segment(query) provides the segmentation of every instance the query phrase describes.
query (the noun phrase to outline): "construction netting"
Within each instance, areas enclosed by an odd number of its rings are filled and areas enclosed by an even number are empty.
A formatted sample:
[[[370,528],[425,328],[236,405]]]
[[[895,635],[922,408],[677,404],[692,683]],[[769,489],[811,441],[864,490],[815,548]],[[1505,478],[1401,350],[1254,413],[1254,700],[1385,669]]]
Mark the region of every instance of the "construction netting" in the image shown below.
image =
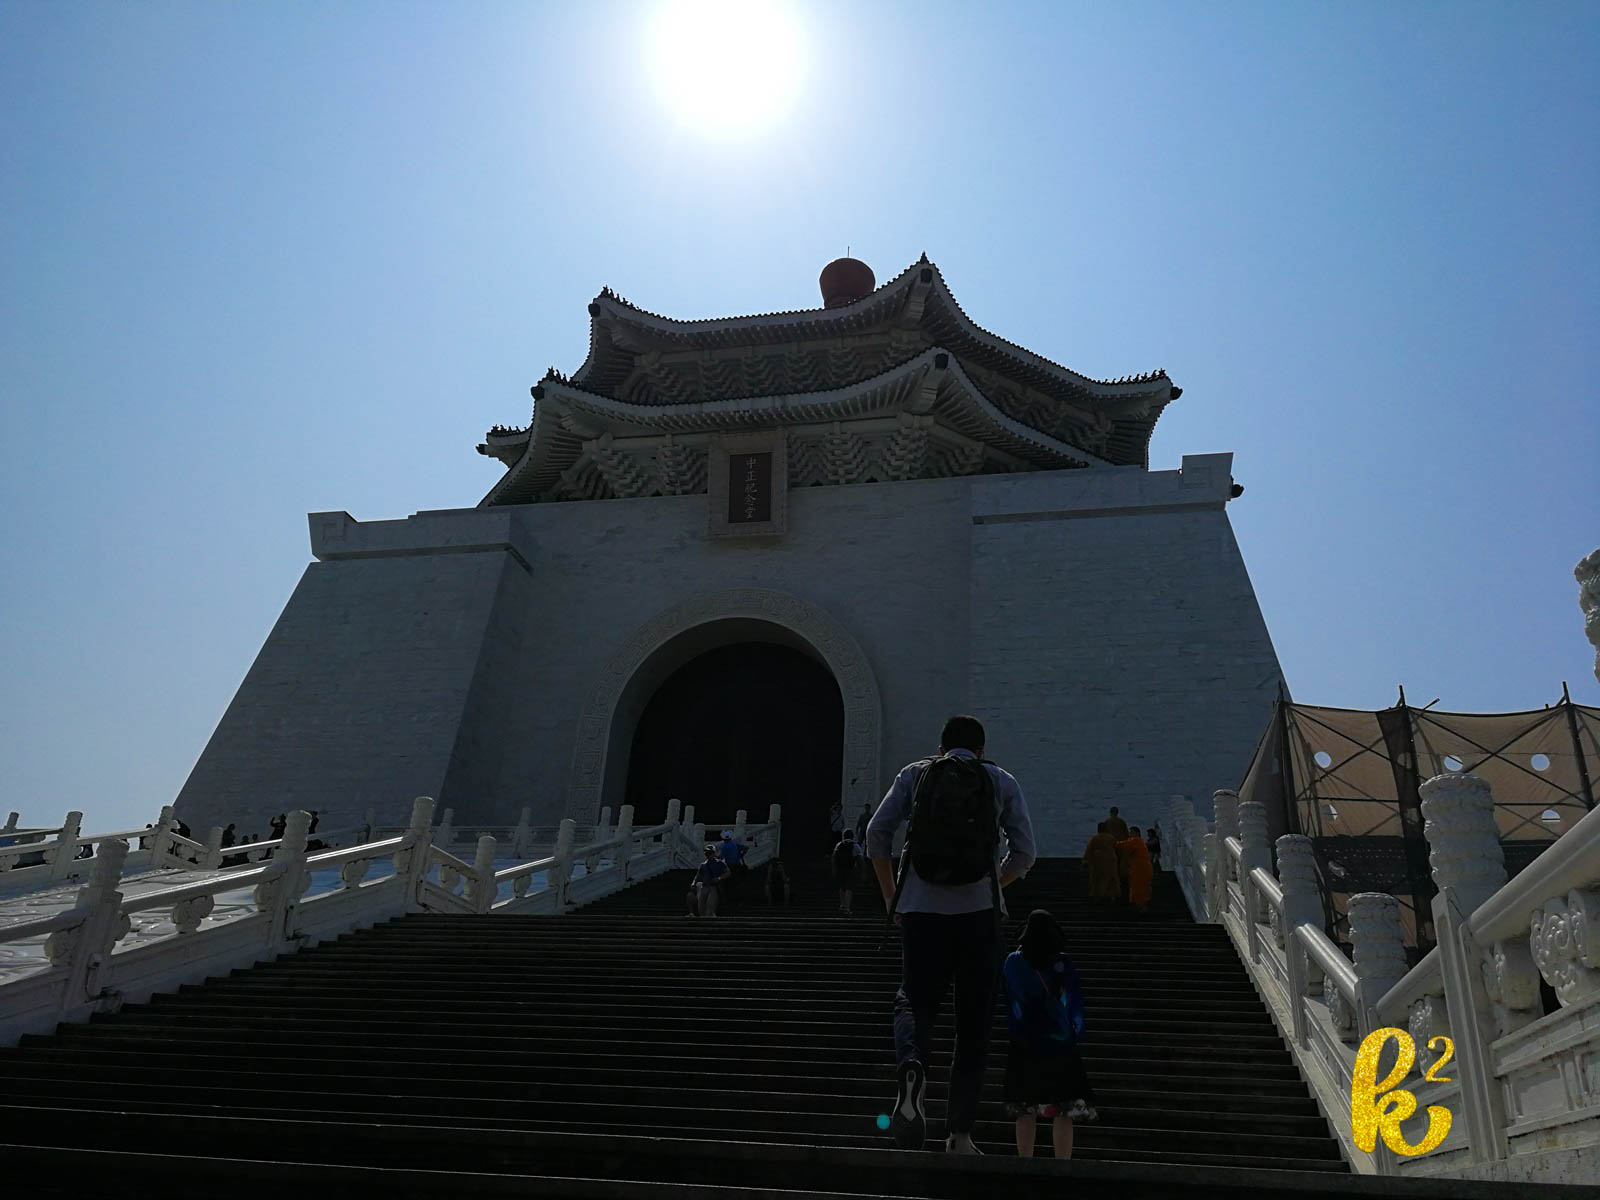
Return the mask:
[[[1265,803],[1272,839],[1287,831],[1312,837],[1322,888],[1327,931],[1337,942],[1348,943],[1345,909],[1349,896],[1366,891],[1386,892],[1399,898],[1411,948],[1419,955],[1434,944],[1431,914],[1434,895],[1418,789],[1430,777],[1456,772],[1471,773],[1489,782],[1509,875],[1515,875],[1592,808],[1600,778],[1600,709],[1573,704],[1569,699],[1537,711],[1495,714],[1444,713],[1405,705],[1374,712],[1278,702],[1240,791],[1241,799]]]

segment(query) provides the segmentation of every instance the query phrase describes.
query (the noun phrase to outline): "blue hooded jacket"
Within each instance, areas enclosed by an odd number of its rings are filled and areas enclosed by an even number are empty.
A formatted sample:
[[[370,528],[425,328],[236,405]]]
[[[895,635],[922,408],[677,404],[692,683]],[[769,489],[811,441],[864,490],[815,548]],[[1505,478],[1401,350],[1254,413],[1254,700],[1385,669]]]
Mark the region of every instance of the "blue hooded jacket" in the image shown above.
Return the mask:
[[[1041,973],[1028,963],[1020,951],[1014,951],[1005,960],[1003,976],[1007,999],[1007,1021],[1010,1034],[1034,1052],[1047,1057],[1059,1053],[1082,1039],[1085,1025],[1081,981],[1070,958],[1064,953],[1058,954],[1046,972]],[[1048,987],[1041,974],[1059,982],[1059,989]]]

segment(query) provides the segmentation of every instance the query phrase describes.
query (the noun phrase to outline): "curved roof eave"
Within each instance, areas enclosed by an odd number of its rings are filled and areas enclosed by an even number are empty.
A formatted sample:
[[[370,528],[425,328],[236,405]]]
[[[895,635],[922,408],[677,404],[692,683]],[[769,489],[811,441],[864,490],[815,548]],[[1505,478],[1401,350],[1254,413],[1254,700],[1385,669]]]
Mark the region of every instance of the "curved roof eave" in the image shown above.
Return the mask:
[[[1002,442],[1028,444],[1044,454],[1087,466],[1117,466],[1113,462],[1030,427],[1000,411],[943,347],[932,347],[887,372],[841,389],[779,396],[750,397],[668,406],[640,405],[591,392],[570,383],[552,382],[541,386],[525,452],[479,503],[479,507],[491,506],[520,485],[534,484],[533,477],[555,469],[549,458],[558,448],[551,443],[581,441],[580,437],[558,426],[567,405],[598,416],[608,416],[646,427],[704,419],[713,431],[728,428],[728,417],[745,417],[753,424],[800,409],[813,410],[804,414],[806,422],[828,420],[829,411],[873,392],[883,392],[933,371],[956,382],[975,413]],[[904,386],[879,407],[890,409],[902,407]],[[558,407],[547,402],[553,400],[566,402]]]
[[[954,314],[963,333],[992,351],[1051,376],[1065,386],[1083,389],[1101,398],[1118,398],[1156,390],[1151,384],[1171,385],[1164,369],[1115,380],[1095,380],[999,336],[973,322],[956,300],[938,267],[924,256],[864,298],[840,307],[782,311],[745,316],[688,320],[667,317],[642,308],[605,289],[589,306],[591,321],[590,352],[583,365],[570,378],[575,382],[587,381],[598,367],[597,349],[602,345],[605,322],[612,321],[643,327],[675,340],[693,340],[697,334],[778,330],[804,324],[818,326],[849,325],[902,292],[921,284],[936,290]]]

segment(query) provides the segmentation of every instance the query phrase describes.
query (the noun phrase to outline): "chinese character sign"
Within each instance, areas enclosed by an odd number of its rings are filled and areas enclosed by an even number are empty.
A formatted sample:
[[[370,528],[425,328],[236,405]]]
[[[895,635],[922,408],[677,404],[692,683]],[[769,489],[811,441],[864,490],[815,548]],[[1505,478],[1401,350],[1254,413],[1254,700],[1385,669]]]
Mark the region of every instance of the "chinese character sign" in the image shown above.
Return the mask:
[[[769,452],[735,454],[729,455],[728,523],[732,525],[770,522],[772,517],[773,481],[773,454]]]

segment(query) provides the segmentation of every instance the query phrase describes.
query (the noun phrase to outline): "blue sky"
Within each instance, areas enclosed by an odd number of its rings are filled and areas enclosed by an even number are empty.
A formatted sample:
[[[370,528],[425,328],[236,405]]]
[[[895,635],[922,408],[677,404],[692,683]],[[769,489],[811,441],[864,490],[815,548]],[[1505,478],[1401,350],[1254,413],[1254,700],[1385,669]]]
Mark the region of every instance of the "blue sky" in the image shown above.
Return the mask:
[[[1165,367],[1185,392],[1156,428],[1151,467],[1176,468],[1183,454],[1230,450],[1247,493],[1229,509],[1292,691],[1302,701],[1379,708],[1404,684],[1412,701],[1465,711],[1540,707],[1568,680],[1579,702],[1600,703],[1570,570],[1600,539],[1596,330],[1600,328],[1600,9],[1592,4],[790,4],[800,74],[789,108],[738,133],[707,129],[658,81],[662,4],[43,4],[0,4],[0,381],[0,499],[6,513],[0,581],[0,805],[42,822],[79,807],[93,829],[149,820],[177,792],[309,559],[305,512],[343,509],[364,520],[476,503],[501,469],[472,449],[490,423],[522,423],[546,365],[575,370],[586,353],[586,302],[605,284],[653,310],[689,318],[815,306],[819,267],[849,247],[887,279],[926,250],[979,324],[1097,378]]]

